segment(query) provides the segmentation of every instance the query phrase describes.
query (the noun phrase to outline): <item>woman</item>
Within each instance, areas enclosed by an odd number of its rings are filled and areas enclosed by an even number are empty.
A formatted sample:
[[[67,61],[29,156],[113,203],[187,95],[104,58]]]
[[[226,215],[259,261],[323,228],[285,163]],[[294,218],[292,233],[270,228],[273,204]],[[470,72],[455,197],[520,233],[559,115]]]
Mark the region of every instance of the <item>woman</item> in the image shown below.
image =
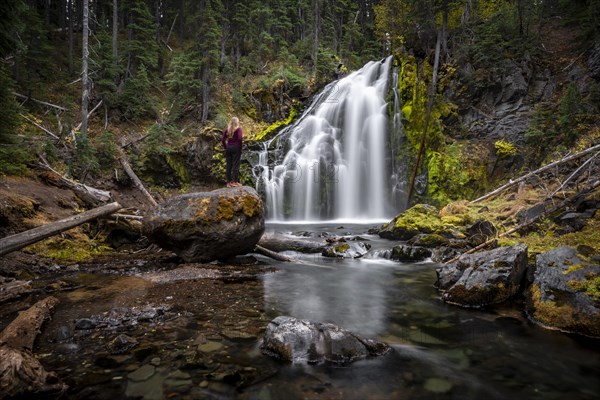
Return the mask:
[[[222,143],[225,150],[227,187],[233,187],[242,186],[239,182],[239,172],[242,144],[242,129],[240,126],[238,117],[233,117],[224,131],[222,135]]]

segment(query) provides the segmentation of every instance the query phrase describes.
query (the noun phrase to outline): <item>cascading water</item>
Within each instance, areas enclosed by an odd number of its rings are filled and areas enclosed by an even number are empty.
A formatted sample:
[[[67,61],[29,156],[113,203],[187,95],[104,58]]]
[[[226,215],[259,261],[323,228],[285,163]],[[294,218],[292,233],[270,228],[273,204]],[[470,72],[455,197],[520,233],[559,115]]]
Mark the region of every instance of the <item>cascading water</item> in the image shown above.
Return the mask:
[[[392,57],[379,62],[369,62],[362,69],[328,85],[316,98],[295,124],[287,128],[271,141],[266,143],[264,150],[259,156],[260,173],[257,177],[257,189],[265,194],[269,220],[301,220],[305,221],[338,219],[353,220],[388,220],[398,208],[392,206],[392,181],[391,145],[388,135],[389,122],[386,100]],[[268,165],[268,150],[275,142],[281,154],[272,166]]]

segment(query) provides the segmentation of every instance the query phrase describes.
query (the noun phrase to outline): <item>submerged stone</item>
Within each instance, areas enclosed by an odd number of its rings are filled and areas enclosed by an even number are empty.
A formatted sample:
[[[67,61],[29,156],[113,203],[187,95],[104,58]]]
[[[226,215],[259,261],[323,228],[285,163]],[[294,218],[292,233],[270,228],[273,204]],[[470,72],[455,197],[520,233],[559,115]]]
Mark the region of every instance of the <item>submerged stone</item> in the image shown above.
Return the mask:
[[[264,232],[265,213],[262,200],[253,188],[242,186],[243,187],[220,189],[209,192],[190,193],[170,198],[164,203],[150,210],[143,220],[143,231],[149,240],[163,248],[174,252],[187,262],[206,262],[218,259],[224,259],[247,253],[252,251]]]
[[[370,356],[378,356],[386,353],[391,349],[387,344],[362,337],[330,323],[318,323],[286,316],[281,316],[276,318],[268,324],[261,349],[264,353],[286,361],[300,363],[304,362],[311,363],[328,362],[336,364],[346,364]]]

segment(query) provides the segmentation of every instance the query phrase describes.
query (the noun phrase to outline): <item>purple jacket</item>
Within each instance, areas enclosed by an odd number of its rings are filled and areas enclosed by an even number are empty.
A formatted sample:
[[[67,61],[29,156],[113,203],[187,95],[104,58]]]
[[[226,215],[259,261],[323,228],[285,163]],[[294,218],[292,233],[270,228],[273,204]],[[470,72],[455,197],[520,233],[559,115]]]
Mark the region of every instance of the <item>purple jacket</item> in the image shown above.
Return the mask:
[[[238,127],[235,131],[232,137],[230,138],[227,137],[227,128],[223,131],[222,138],[222,143],[224,148],[227,146],[231,145],[235,145],[240,147],[241,149],[242,143],[242,131],[241,127]]]

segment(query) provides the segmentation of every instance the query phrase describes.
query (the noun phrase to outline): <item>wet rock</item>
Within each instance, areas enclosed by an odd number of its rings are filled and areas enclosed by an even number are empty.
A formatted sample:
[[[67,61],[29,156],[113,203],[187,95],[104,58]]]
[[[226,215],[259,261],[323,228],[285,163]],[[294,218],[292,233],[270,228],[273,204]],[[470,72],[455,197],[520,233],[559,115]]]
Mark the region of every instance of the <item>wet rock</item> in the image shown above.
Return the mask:
[[[54,335],[54,339],[55,341],[60,343],[67,342],[73,339],[74,334],[72,330],[69,326],[65,325],[60,325],[56,330]]]
[[[108,348],[111,354],[122,354],[127,352],[138,345],[139,343],[137,340],[131,337],[124,334],[120,334],[114,339],[109,343]]]
[[[437,279],[436,286],[442,292],[442,300],[455,304],[467,307],[479,307],[504,302],[518,293],[527,265],[527,247],[522,244],[510,247],[503,247],[487,251],[466,255],[454,262],[437,269]]]
[[[466,232],[469,241],[471,245],[476,246],[485,242],[491,238],[496,237],[497,233],[498,233],[497,229],[491,221],[484,220],[477,221],[467,228]]]
[[[254,189],[247,187],[217,189],[211,192],[190,193],[173,197],[163,204],[150,210],[145,217],[143,223],[144,234],[154,243],[177,254],[187,262],[205,262],[217,259],[224,259],[251,252],[264,232],[264,209],[262,201]]]
[[[325,247],[322,252],[322,255],[326,257],[343,258],[359,258],[363,256],[369,251],[370,245],[366,244],[362,242],[337,242],[339,243],[332,244]]]
[[[80,318],[82,319],[77,319],[75,323],[75,329],[82,330],[94,329],[96,327],[96,323],[92,320],[88,318]]]
[[[556,221],[561,227],[557,232],[562,234],[580,231],[586,224],[588,220],[594,216],[594,212],[585,212],[581,213],[575,212],[567,212],[560,216]]]
[[[432,253],[430,249],[423,247],[417,246],[403,245],[399,245],[392,248],[391,259],[404,262],[419,262],[431,257]]]
[[[224,337],[231,341],[236,342],[251,342],[259,340],[256,336],[242,330],[223,330],[221,333]]]
[[[526,308],[529,316],[535,321],[545,326],[566,331],[594,337],[600,337],[600,263],[585,260],[583,256],[578,255],[575,249],[568,247],[560,247],[545,253],[537,255],[534,279],[526,294]]]
[[[203,353],[207,353],[214,352],[220,350],[224,347],[222,343],[219,342],[209,341],[205,343],[198,346],[198,351],[202,352]]]
[[[325,323],[317,323],[305,320],[301,320],[287,316],[281,316],[276,318],[268,324],[261,349],[264,353],[286,361],[297,362],[319,363],[324,361],[336,364],[346,364],[365,357],[383,355],[391,349],[387,344],[358,336],[333,324]]]
[[[152,365],[147,364],[142,366],[136,370],[128,374],[128,378],[132,381],[136,382],[140,382],[145,381],[151,378],[156,372],[156,368]]]
[[[447,247],[437,247],[439,248],[433,249],[431,257],[433,262],[447,262],[462,253],[453,248]]]

